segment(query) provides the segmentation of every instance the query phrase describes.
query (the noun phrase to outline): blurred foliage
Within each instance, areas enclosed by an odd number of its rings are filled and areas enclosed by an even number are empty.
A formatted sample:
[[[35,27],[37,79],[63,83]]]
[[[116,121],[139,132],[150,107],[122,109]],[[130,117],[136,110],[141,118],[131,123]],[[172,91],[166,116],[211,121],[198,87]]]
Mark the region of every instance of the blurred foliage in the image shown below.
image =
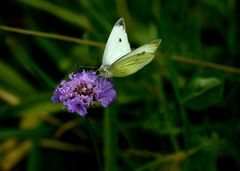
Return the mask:
[[[93,143],[84,119],[77,115],[67,113],[61,104],[54,104],[50,101],[54,87],[70,73],[89,68],[83,66],[100,67],[103,50],[101,43],[105,43],[116,20],[121,17],[125,19],[128,36],[133,49],[153,39],[159,38],[163,40],[154,61],[137,73],[131,76],[123,78],[112,78],[118,94],[116,102],[106,109],[96,107],[89,110],[89,118],[105,171],[125,170],[148,171],[211,171],[240,170],[239,152],[240,134],[239,97],[240,93],[239,68],[240,41],[239,22],[240,16],[238,11],[240,4],[238,0],[210,0],[188,1],[184,0],[176,1],[145,0],[141,1],[133,0],[129,1],[123,0],[108,1],[104,0],[51,0],[12,0],[8,1],[0,1],[0,25],[69,36],[95,42],[82,42],[77,43],[46,38],[10,32],[0,29],[0,170],[4,171],[73,170],[99,170]]]

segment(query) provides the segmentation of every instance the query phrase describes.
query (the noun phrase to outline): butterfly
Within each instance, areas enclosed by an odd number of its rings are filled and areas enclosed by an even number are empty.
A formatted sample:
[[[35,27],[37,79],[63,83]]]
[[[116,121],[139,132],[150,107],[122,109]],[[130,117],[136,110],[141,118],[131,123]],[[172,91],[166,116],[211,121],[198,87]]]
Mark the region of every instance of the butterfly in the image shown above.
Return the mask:
[[[125,23],[123,18],[120,18],[115,24],[111,32],[106,44],[102,60],[102,64],[98,70],[100,74],[100,76],[109,77],[122,77],[130,75],[135,73],[153,60],[154,56],[154,54],[156,51],[162,40],[158,39],[154,40],[149,43],[142,46],[136,49],[131,51],[130,44],[129,45],[127,34],[125,28]]]

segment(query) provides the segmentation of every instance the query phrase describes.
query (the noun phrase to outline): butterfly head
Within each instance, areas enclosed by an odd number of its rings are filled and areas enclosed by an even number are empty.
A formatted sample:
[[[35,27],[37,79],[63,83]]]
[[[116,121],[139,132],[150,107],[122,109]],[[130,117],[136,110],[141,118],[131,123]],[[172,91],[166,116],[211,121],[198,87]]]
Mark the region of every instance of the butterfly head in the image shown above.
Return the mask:
[[[113,73],[110,72],[109,69],[111,66],[109,65],[101,65],[99,69],[98,68],[99,75],[104,77],[109,78],[113,77]]]

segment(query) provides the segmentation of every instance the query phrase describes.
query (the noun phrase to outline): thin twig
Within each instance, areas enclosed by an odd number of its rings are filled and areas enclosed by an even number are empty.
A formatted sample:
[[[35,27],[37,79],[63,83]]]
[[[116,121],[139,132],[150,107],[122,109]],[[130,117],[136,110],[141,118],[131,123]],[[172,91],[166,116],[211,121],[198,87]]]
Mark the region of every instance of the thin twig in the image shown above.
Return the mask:
[[[101,48],[104,48],[105,44],[104,43],[88,40],[81,39],[73,37],[58,34],[42,32],[24,29],[0,25],[0,30],[4,30],[7,31],[12,32],[29,35],[42,37],[55,39],[60,40],[77,43],[86,45],[93,46]],[[201,66],[215,69],[220,70],[227,72],[238,74],[240,74],[240,69],[238,68],[233,67],[219,64],[214,63],[200,60],[194,59],[187,57],[179,56],[175,55],[171,58],[174,60],[179,62],[191,64]]]
[[[211,68],[224,71],[227,72],[238,74],[240,74],[240,68],[237,68],[229,66],[218,64],[210,62],[199,60],[194,59],[187,57],[179,56],[175,55],[171,58],[174,60],[180,62],[187,63],[191,64],[205,67],[210,68]]]

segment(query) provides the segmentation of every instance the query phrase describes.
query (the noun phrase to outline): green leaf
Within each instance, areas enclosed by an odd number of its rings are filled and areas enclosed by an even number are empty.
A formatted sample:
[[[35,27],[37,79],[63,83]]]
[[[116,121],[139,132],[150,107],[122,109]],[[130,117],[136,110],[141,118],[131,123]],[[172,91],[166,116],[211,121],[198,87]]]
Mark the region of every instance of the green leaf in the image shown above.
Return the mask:
[[[205,109],[209,107],[218,103],[222,96],[223,92],[224,82],[222,78],[220,77],[214,76],[210,76],[198,75],[193,77],[186,86],[184,92],[184,97],[182,101],[183,104],[189,108],[195,110],[200,110]]]

